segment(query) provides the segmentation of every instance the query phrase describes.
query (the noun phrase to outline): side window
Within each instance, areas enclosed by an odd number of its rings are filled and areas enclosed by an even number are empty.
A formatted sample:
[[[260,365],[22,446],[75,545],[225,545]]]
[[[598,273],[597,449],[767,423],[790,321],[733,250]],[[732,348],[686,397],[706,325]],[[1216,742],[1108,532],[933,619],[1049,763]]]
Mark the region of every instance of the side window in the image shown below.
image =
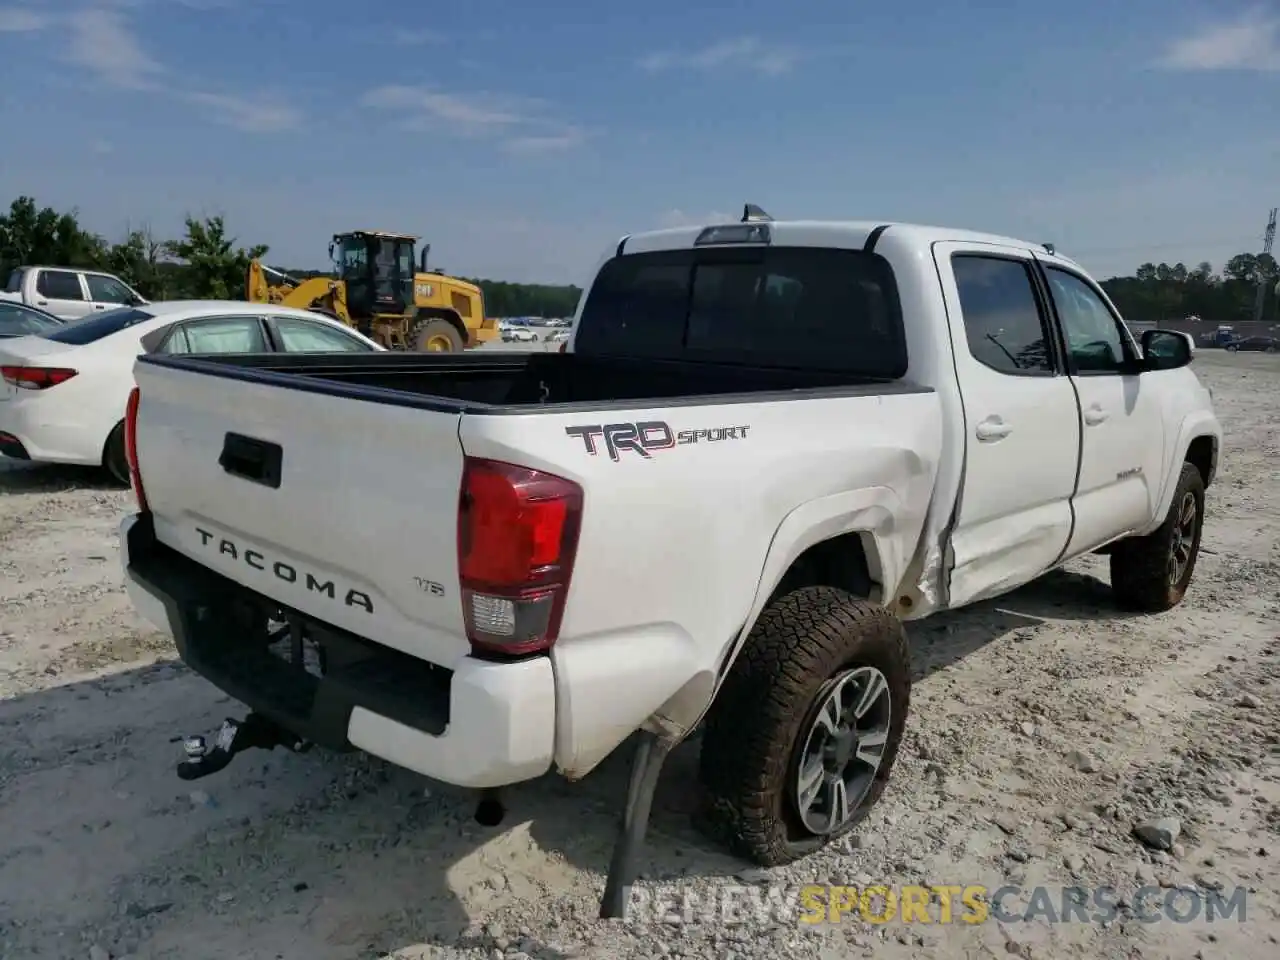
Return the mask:
[[[187,341],[186,324],[177,324],[170,328],[167,335],[159,346],[154,352],[162,354],[187,354],[192,352]],[[144,337],[144,347],[146,346]]]
[[[1054,267],[1045,267],[1050,290],[1067,343],[1067,349],[1078,373],[1092,374],[1121,372],[1127,359],[1126,339],[1117,320],[1094,290],[1083,280],[1070,272]]]
[[[1029,262],[979,255],[953,255],[952,262],[969,352],[975,360],[1000,373],[1017,376],[1053,374],[1053,363]]]
[[[8,278],[4,292],[9,293],[21,293],[24,271],[20,268],[12,271]]]
[[[122,304],[128,304],[132,299],[132,293],[124,284],[112,277],[96,274],[86,274],[85,278],[89,289],[90,299],[95,302]]]
[[[282,351],[292,353],[341,352],[369,352],[369,346],[344,332],[319,323],[291,317],[274,317],[274,323]]]
[[[175,328],[172,334],[158,352],[170,354],[188,354],[264,353],[270,352],[262,332],[261,324],[257,317],[228,317],[193,321]]]
[[[79,275],[73,272],[52,270],[41,270],[37,279],[37,289],[38,293],[50,299],[77,301],[83,301],[84,297]]]

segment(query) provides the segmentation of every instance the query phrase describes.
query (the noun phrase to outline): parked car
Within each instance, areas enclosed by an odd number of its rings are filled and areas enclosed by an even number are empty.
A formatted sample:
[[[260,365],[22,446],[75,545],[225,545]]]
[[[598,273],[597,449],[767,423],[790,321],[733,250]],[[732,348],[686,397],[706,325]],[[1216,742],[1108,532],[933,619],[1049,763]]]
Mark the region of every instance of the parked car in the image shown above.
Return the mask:
[[[634,773],[601,913],[623,912],[658,772],[668,751],[706,720],[699,764],[709,827],[738,854],[769,867],[793,861],[853,830],[884,791],[906,726],[912,672],[903,622],[1003,594],[1085,553],[1109,552],[1112,590],[1120,605],[1156,613],[1179,605],[1192,578],[1223,431],[1193,370],[1187,335],[1151,329],[1136,343],[1105,293],[1079,265],[1045,247],[987,234],[899,224],[774,222],[747,211],[743,222],[643,233],[610,247],[578,308],[571,350],[439,357],[386,354],[323,359],[139,357],[128,419],[136,512],[121,524],[127,587],[137,609],[172,636],[185,663],[255,712],[220,729],[213,748],[193,738],[178,773],[189,780],[210,774],[250,745],[357,747],[436,779],[485,791],[539,777],[552,768],[578,780],[639,731]]]
[[[122,422],[133,381],[133,363],[139,354],[369,352],[381,349],[371,340],[329,318],[312,312],[238,302],[181,301],[120,308],[40,332],[0,341],[0,453],[14,459],[104,466],[120,483],[129,483]]]
[[[0,338],[9,338],[37,334],[56,329],[65,323],[60,318],[41,310],[10,301],[0,300]]]
[[[538,339],[538,334],[526,326],[514,325],[504,330],[501,335],[503,342],[536,342]]]
[[[1235,340],[1227,344],[1225,349],[1229,351],[1264,352],[1271,353],[1280,352],[1280,338],[1263,336],[1254,336]]]
[[[125,306],[143,306],[149,302],[118,277],[102,272],[72,268],[29,266],[12,270],[0,298],[39,308],[64,320],[73,320]]]

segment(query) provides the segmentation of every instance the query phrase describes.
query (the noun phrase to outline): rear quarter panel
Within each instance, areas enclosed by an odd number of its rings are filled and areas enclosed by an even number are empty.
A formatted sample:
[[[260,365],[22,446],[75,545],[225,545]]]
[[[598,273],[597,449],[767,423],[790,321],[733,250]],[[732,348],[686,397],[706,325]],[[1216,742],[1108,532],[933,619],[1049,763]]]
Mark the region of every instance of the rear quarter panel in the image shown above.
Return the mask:
[[[858,529],[874,536],[885,586],[895,589],[915,549],[928,507],[942,442],[942,418],[935,394],[924,390],[896,394],[720,403],[581,413],[538,411],[525,416],[463,416],[460,436],[467,455],[514,462],[574,480],[584,488],[584,516],[564,621],[553,656],[557,674],[558,714],[557,763],[570,776],[583,774],[633,731],[655,716],[678,730],[693,725],[711,698],[720,662],[796,555],[817,540]],[[700,437],[643,455],[624,449],[613,458],[600,441],[594,454],[568,429],[614,423],[665,423],[674,437]],[[713,441],[697,431],[733,428],[728,437]]]

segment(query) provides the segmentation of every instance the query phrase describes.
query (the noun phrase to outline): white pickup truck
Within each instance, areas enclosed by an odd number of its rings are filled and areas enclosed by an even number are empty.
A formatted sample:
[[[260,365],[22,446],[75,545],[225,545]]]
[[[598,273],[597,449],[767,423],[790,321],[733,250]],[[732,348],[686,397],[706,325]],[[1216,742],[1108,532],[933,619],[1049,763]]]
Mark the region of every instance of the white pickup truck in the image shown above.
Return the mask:
[[[1086,552],[1109,552],[1116,603],[1155,613],[1179,604],[1191,578],[1222,434],[1182,333],[1151,330],[1136,344],[1110,301],[1080,267],[1047,246],[963,231],[899,224],[772,221],[750,206],[741,222],[629,235],[610,250],[581,301],[567,352],[139,358],[126,435],[139,509],[121,528],[128,587],[136,607],[174,637],[184,662],[255,712],[223,727],[213,748],[193,737],[180,774],[203,777],[246,746],[359,748],[443,782],[489,790],[555,770],[577,779],[639,731],[636,765],[601,913],[623,913],[654,784],[667,751],[705,721],[700,757],[709,826],[738,853],[765,866],[793,861],[853,828],[884,790],[906,722],[911,674],[903,622],[1004,593]]]
[[[39,308],[63,320],[71,321],[123,306],[145,305],[149,302],[116,276],[102,272],[68,267],[29,266],[16,268],[10,273],[0,298]]]

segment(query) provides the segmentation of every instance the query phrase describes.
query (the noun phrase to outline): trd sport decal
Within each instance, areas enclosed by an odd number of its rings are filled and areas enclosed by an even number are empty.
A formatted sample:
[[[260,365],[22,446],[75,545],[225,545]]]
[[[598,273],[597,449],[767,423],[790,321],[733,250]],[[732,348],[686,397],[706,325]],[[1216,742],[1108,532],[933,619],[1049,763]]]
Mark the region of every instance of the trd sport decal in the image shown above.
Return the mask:
[[[678,445],[739,439],[745,439],[749,426],[743,425],[673,431],[667,423],[662,421],[581,425],[565,427],[566,434],[581,439],[587,453],[594,456],[600,452],[597,443],[601,438],[611,460],[618,461],[623,451],[634,453],[645,459],[651,459],[653,452],[671,449]]]

